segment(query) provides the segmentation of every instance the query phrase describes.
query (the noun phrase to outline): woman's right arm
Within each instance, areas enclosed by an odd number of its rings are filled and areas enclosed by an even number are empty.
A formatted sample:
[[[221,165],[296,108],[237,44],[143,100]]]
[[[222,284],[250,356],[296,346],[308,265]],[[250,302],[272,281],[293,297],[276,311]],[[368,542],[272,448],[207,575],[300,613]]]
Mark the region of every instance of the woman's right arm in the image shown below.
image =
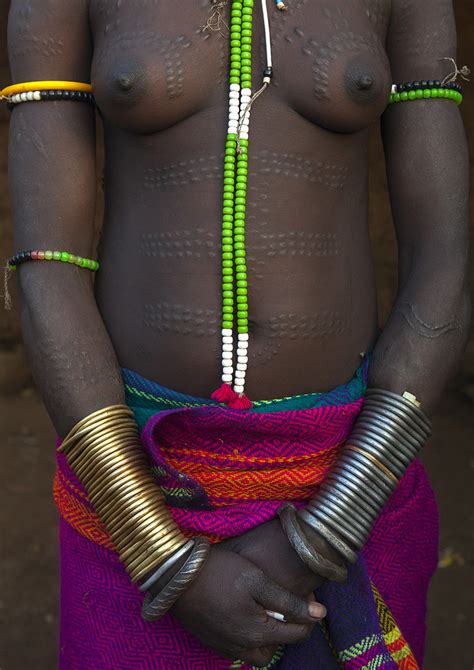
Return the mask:
[[[92,253],[96,190],[95,127],[94,111],[87,103],[65,102],[24,102],[13,109],[10,126],[9,173],[16,250],[59,250],[90,258]],[[124,402],[124,392],[116,356],[95,302],[91,271],[58,262],[29,262],[18,268],[23,335],[30,359],[35,380],[58,433],[63,436],[83,417],[100,408]],[[88,18],[88,0],[32,0],[26,3],[22,0],[12,0],[8,33],[10,60],[13,82],[44,80],[65,80],[89,83],[92,46]]]

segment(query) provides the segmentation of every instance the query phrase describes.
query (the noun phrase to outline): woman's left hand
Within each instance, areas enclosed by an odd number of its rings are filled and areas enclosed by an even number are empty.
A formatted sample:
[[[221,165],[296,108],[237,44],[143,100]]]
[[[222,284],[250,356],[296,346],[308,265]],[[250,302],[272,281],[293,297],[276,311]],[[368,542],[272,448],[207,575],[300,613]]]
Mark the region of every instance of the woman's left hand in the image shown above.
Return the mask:
[[[303,597],[310,597],[316,588],[323,582],[323,578],[313,573],[303,562],[290,544],[284,532],[278,519],[276,519],[265,523],[250,531],[238,537],[227,540],[219,544],[224,548],[239,554],[262,569],[267,576],[296,595]],[[316,616],[324,616],[324,611],[321,606],[314,602],[314,606],[320,607],[321,614]]]

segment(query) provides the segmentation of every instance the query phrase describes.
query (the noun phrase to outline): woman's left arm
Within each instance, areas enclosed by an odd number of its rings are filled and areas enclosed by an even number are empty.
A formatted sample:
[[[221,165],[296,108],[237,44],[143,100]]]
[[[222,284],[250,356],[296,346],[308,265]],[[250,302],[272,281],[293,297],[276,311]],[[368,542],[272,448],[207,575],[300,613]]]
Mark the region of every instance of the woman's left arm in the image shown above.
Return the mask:
[[[423,99],[392,104],[383,115],[382,127],[393,216],[398,241],[399,271],[398,293],[389,319],[375,347],[370,372],[369,385],[402,394],[406,389],[418,397],[425,412],[433,411],[448,380],[459,363],[467,338],[470,319],[470,306],[468,282],[469,246],[468,221],[468,177],[469,165],[465,133],[457,104],[447,99]],[[454,63],[444,58],[456,59],[456,31],[451,0],[392,0],[392,14],[387,45],[394,82],[443,79],[454,67]]]

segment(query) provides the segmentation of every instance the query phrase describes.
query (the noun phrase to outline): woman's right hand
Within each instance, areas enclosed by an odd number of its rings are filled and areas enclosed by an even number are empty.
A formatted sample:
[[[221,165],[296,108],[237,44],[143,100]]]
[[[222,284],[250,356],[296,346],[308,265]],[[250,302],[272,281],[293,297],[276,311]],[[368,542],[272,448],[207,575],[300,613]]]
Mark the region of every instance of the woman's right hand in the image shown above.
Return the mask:
[[[282,644],[294,644],[308,638],[317,620],[309,615],[307,600],[294,595],[271,580],[255,565],[239,555],[215,546],[211,550],[209,558],[197,578],[175,604],[171,611],[184,627],[205,645],[224,657],[233,660],[239,659],[252,665],[263,666],[270,662],[278,646]],[[282,613],[286,616],[287,624],[268,617],[266,610]]]

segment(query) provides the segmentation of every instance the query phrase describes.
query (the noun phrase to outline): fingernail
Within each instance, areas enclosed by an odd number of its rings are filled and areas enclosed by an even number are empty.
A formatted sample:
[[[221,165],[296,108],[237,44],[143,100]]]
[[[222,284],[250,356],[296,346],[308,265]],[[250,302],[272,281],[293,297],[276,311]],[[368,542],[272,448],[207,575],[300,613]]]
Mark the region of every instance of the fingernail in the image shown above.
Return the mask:
[[[310,616],[316,619],[321,619],[325,617],[327,613],[326,607],[319,603],[313,602],[309,604],[308,608]]]

